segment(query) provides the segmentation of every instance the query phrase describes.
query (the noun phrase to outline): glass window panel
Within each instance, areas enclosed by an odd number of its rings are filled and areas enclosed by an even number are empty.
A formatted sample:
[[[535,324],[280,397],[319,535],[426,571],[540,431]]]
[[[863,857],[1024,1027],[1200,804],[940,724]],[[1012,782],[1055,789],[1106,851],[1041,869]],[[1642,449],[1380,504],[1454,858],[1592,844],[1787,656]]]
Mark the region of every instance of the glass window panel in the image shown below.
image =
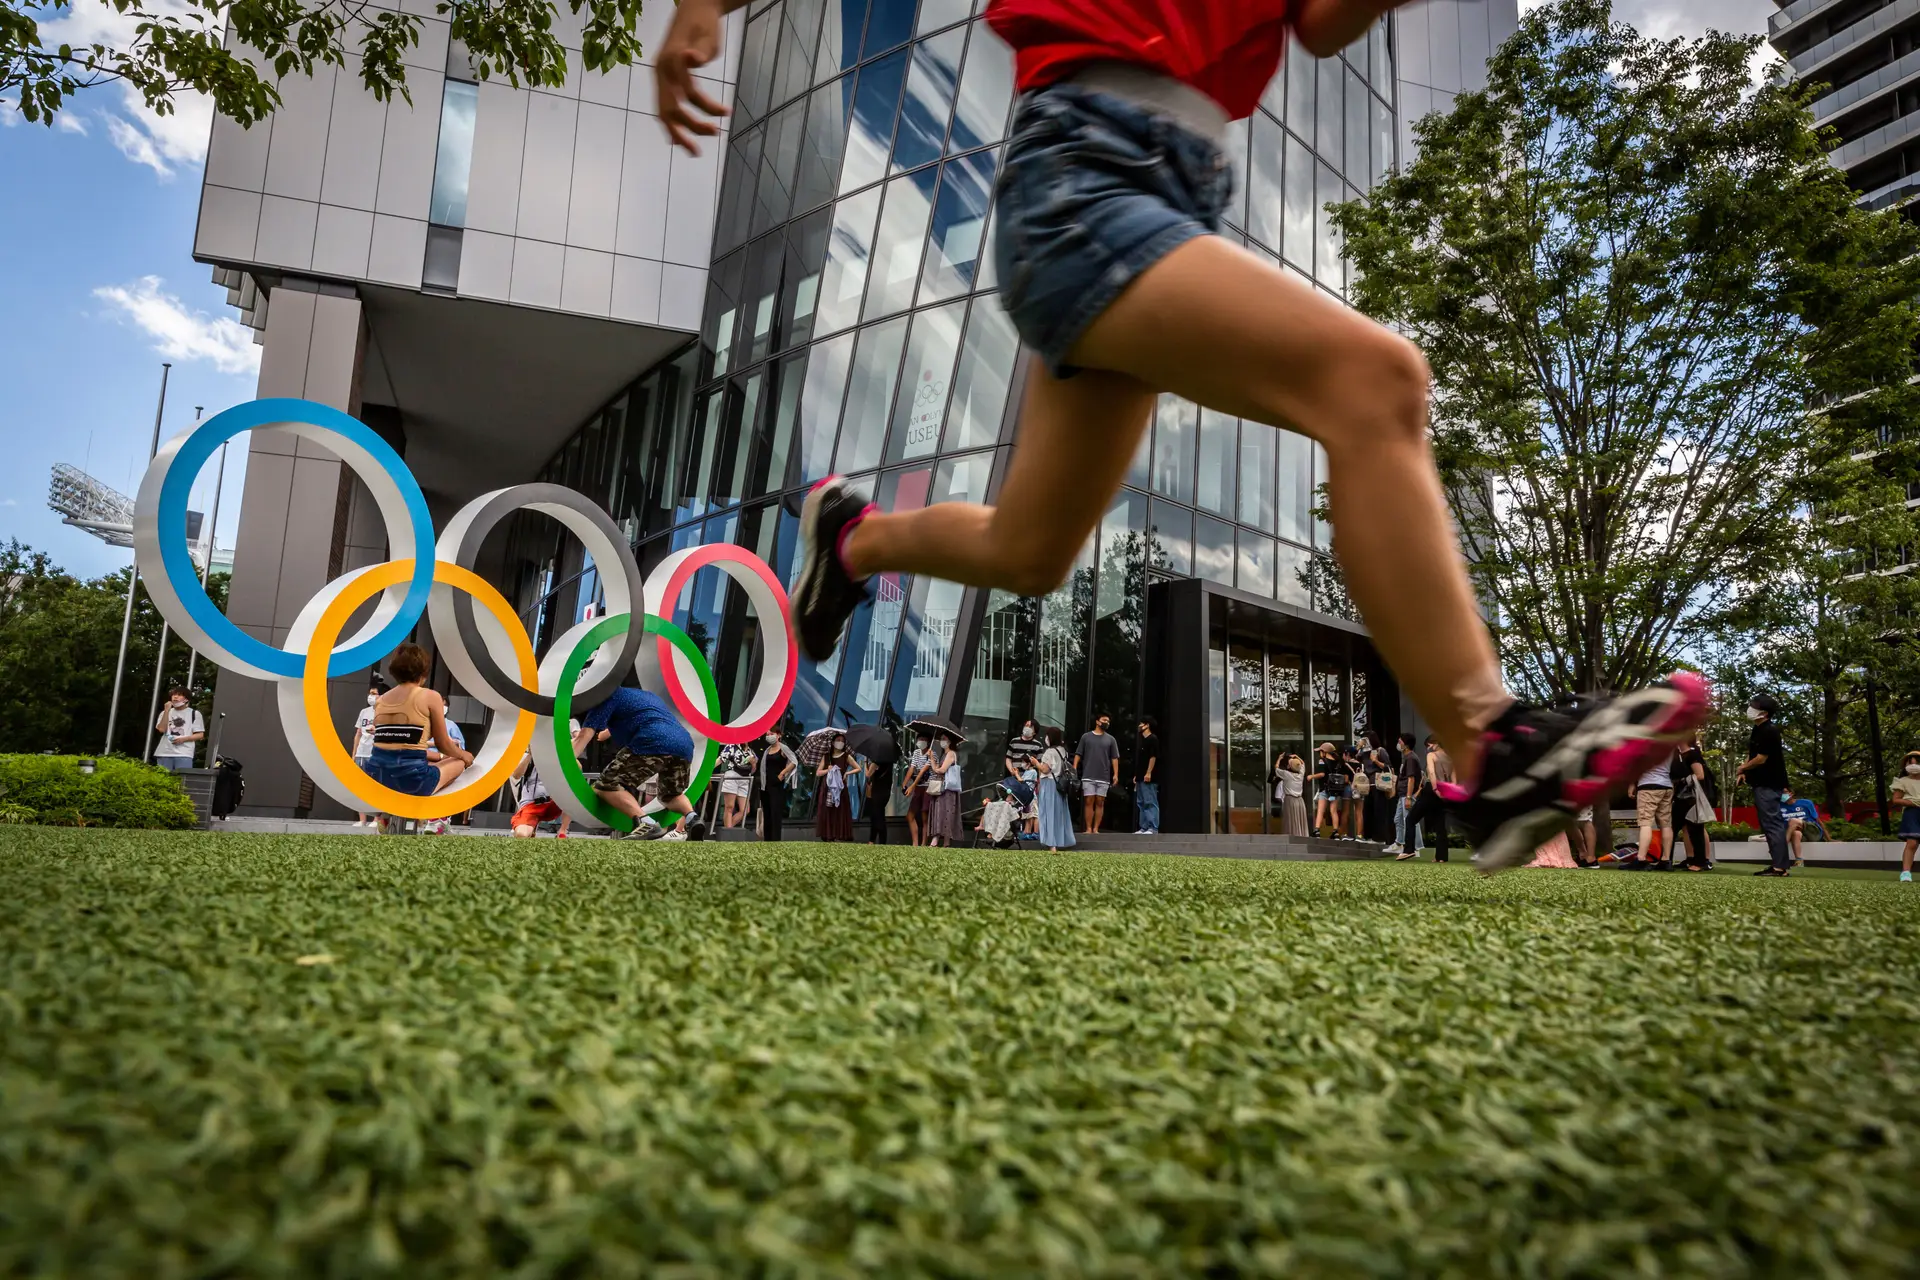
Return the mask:
[[[801,393],[806,381],[808,357],[804,351],[778,364],[778,393],[764,445],[757,454],[747,497],[779,492],[789,486],[793,447],[801,400]]]
[[[1208,658],[1209,666],[1208,717],[1209,721],[1208,753],[1208,793],[1211,799],[1213,833],[1224,833],[1227,829],[1228,816],[1226,808],[1227,746],[1227,662],[1225,650],[1210,645]]]
[[[912,580],[897,573],[880,573],[873,578],[870,600],[859,607],[851,620],[846,639],[850,660],[842,676],[837,705],[856,714],[848,718],[858,722],[874,722],[883,706]]]
[[[742,55],[740,78],[736,88],[734,109],[742,125],[750,123],[764,114],[768,106],[767,98],[773,83],[774,50],[780,15],[777,6],[748,21]]]
[[[894,676],[894,704],[905,718],[937,712],[952,653],[952,647],[966,590],[958,584],[943,580],[916,578],[912,604],[903,627],[902,644]]]
[[[978,23],[972,25],[966,64],[959,89],[949,145],[949,151],[966,151],[1001,140],[1005,134],[1009,109],[1013,98],[1014,72],[1012,53],[1006,44],[984,24]]]
[[[983,151],[949,162],[942,171],[939,193],[933,212],[919,298],[922,304],[956,296],[973,290],[980,258],[985,248],[985,234],[997,157],[995,152]]]
[[[1271,538],[1241,528],[1238,532],[1238,561],[1237,584],[1240,590],[1265,597],[1274,595],[1275,541]]]
[[[1315,216],[1315,273],[1321,284],[1337,292],[1344,288],[1344,265],[1340,256],[1342,244],[1340,235],[1328,210],[1328,205],[1344,199],[1344,188],[1333,169],[1322,162],[1317,169]]]
[[[1347,739],[1349,724],[1347,709],[1346,672],[1336,659],[1322,659],[1316,656],[1312,672],[1312,737],[1343,744]]]
[[[936,160],[941,156],[967,34],[964,28],[955,28],[912,46],[911,63],[900,121],[895,137],[892,161],[893,172],[902,172]]]
[[[1324,449],[1316,442],[1310,442],[1313,459],[1314,499],[1312,518],[1314,527],[1313,536],[1313,546],[1318,549],[1330,548],[1331,543],[1331,528],[1321,511],[1322,495],[1321,490],[1327,480],[1327,459]]]
[[[1318,89],[1318,107],[1315,132],[1311,135],[1322,160],[1338,164],[1344,153],[1344,106],[1343,101],[1344,65],[1338,57],[1315,61],[1315,67]]]
[[[1236,564],[1236,551],[1233,525],[1200,514],[1195,518],[1194,553],[1194,572],[1196,576],[1227,586],[1233,586]]]
[[[1298,654],[1269,653],[1267,663],[1267,716],[1270,751],[1275,755],[1284,750],[1307,756],[1307,725],[1304,662]]]
[[[1381,99],[1369,97],[1373,131],[1372,162],[1372,179],[1375,186],[1383,182],[1394,163],[1395,130],[1392,112]]]
[[[801,482],[810,484],[831,474],[835,437],[855,336],[846,334],[817,344],[811,349],[800,406]]]
[[[945,429],[945,448],[955,451],[982,447],[998,442],[1010,381],[1018,351],[1018,339],[996,296],[980,295],[972,304]]]
[[[1276,509],[1275,468],[1279,432],[1260,423],[1247,422],[1242,425],[1239,464],[1239,518],[1241,522],[1270,532],[1274,530]]]
[[[761,144],[765,132],[764,128],[753,128],[735,137],[728,150],[715,226],[715,253],[728,251],[745,241],[751,220]]]
[[[1199,408],[1191,402],[1169,394],[1162,394],[1157,400],[1153,439],[1152,485],[1154,492],[1183,503],[1191,503],[1193,499],[1193,461]]]
[[[741,379],[735,379],[730,393],[724,435],[717,463],[711,502],[716,507],[732,506],[744,500],[748,474],[760,428],[765,378],[763,371],[756,371]]]
[[[477,106],[477,85],[448,79],[445,84],[428,220],[443,226],[464,227],[472,157],[474,120]]]
[[[1372,171],[1369,156],[1370,124],[1368,109],[1369,95],[1358,75],[1350,69],[1345,72],[1346,86],[1345,113],[1346,118],[1345,177],[1357,184],[1366,184]]]
[[[813,209],[833,197],[837,191],[846,140],[849,114],[847,98],[854,84],[852,76],[816,90],[810,95],[793,206],[796,213]]]
[[[1146,429],[1142,431],[1128,468],[1125,479],[1127,485],[1144,490],[1150,488],[1151,461],[1151,420]]]
[[[804,343],[812,337],[829,237],[834,224],[832,210],[822,210],[790,225],[787,236],[788,243],[786,264],[782,280],[781,324],[778,336],[780,346]]]
[[[1228,226],[1245,229],[1248,216],[1248,158],[1249,124],[1247,120],[1237,120],[1230,123],[1222,141],[1223,153],[1232,174],[1232,187],[1221,218]]]
[[[1287,160],[1285,174],[1285,192],[1283,204],[1284,243],[1280,248],[1287,259],[1311,273],[1313,263],[1315,167],[1311,152],[1296,138],[1289,134],[1286,141]]]
[[[943,459],[938,466],[931,502],[946,502],[985,503],[994,456],[990,451],[971,454]]]
[[[868,283],[864,319],[874,320],[908,308],[912,304],[928,230],[938,169],[928,168],[888,182],[873,254],[873,268]]]
[[[677,510],[677,521],[701,514],[707,509],[707,498],[715,454],[724,428],[725,389],[721,386],[706,394],[693,432],[699,444],[692,453],[688,472],[682,486],[682,498]]]
[[[1390,17],[1383,17],[1369,32],[1369,54],[1370,70],[1369,77],[1374,87],[1384,96],[1391,96],[1393,92],[1393,80]]]
[[[1200,416],[1199,453],[1196,472],[1196,505],[1229,517],[1234,511],[1235,484],[1234,469],[1236,461],[1238,420],[1211,409],[1202,409]]]
[[[858,62],[862,35],[866,22],[868,0],[827,0],[814,79],[816,83],[830,79],[836,74],[849,69]]]
[[[1033,714],[1041,724],[1065,727],[1082,724],[1086,713],[1088,654],[1095,536],[1090,533],[1077,555],[1066,582],[1041,600],[1038,642],[1033,657],[1035,668]]]
[[[944,27],[968,17],[971,11],[971,0],[922,0],[916,27],[916,34],[924,34]]]
[[[879,464],[899,373],[901,357],[908,326],[906,316],[860,330],[854,356],[840,443],[836,456],[836,470],[844,474],[870,470]]]
[[[977,272],[976,289],[982,291],[996,290],[998,285],[996,255],[991,251],[992,241],[991,237],[992,231],[991,213],[989,212],[987,227],[982,230],[982,251]],[[1004,157],[1004,147],[993,152],[993,158],[996,169]]]
[[[794,176],[802,139],[805,101],[792,104],[776,114],[767,126],[755,196],[752,234],[758,235],[786,220],[792,207]]]
[[[1096,619],[1106,619],[1128,606],[1130,597],[1137,603],[1144,589],[1139,575],[1143,572],[1147,500],[1144,495],[1124,488],[1110,505],[1101,522],[1100,569],[1096,599]]]
[[[785,236],[776,232],[755,242],[747,251],[748,264],[742,298],[741,348],[737,363],[750,363],[764,358],[773,351],[775,322],[779,312],[781,272],[786,254]]]
[[[787,0],[781,15],[782,25],[778,41],[777,68],[769,106],[783,105],[804,91],[809,83],[825,0]]]
[[[745,254],[735,254],[715,264],[710,273],[707,304],[704,315],[703,347],[710,355],[709,376],[723,376],[733,364],[733,349],[737,324],[739,295],[742,287],[745,262]]]
[[[917,5],[916,0],[872,0],[862,51],[862,58],[871,58],[905,42],[912,34]]]
[[[821,278],[815,321],[816,334],[833,333],[856,322],[867,281],[872,239],[880,204],[881,191],[876,188],[839,202],[834,209],[826,262]]]
[[[852,123],[838,189],[843,195],[877,181],[886,175],[896,116],[906,76],[907,53],[903,50],[861,69],[852,107]]]
[[[930,456],[937,448],[964,318],[965,302],[918,312],[913,318],[901,388],[893,413],[886,462],[896,462]]]
[[[1303,140],[1315,137],[1315,62],[1291,35],[1285,62],[1287,85],[1286,122],[1293,132]]]
[[[1313,553],[1304,547],[1295,547],[1290,543],[1281,543],[1277,565],[1278,580],[1272,595],[1284,604],[1297,604],[1302,608],[1313,608]]]
[[[1251,154],[1248,166],[1248,210],[1245,228],[1251,238],[1277,251],[1281,250],[1284,220],[1283,159],[1286,150],[1284,130],[1263,112],[1256,112],[1251,125]]]
[[[1280,535],[1303,545],[1310,545],[1313,498],[1310,440],[1289,430],[1275,431],[1277,450],[1277,530]]]
[[[1152,567],[1166,573],[1184,576],[1192,575],[1192,542],[1193,514],[1190,509],[1157,499],[1151,503],[1150,515],[1153,543]]]
[[[1260,645],[1235,642],[1229,646],[1227,721],[1229,748],[1229,772],[1228,831],[1237,834],[1258,834],[1265,831],[1269,767],[1265,736],[1264,654]]]

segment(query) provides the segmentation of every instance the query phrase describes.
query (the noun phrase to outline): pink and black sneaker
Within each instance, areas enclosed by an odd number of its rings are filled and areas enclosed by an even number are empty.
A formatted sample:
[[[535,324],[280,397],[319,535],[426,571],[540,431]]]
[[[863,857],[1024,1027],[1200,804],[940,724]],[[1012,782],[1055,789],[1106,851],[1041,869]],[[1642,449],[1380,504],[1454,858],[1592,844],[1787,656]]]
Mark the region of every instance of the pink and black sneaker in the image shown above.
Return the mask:
[[[843,477],[834,476],[817,483],[807,497],[800,518],[802,564],[791,595],[794,628],[802,654],[818,662],[832,654],[847,621],[867,595],[866,585],[856,580],[846,571],[842,554],[844,540],[858,522],[874,511]]]
[[[1572,826],[1579,811],[1625,782],[1635,780],[1664,755],[1672,752],[1709,713],[1709,688],[1704,678],[1681,671],[1647,687],[1570,715],[1515,703],[1486,731],[1480,777],[1472,787],[1443,784],[1437,789],[1478,851],[1477,867],[1485,873],[1496,872],[1526,862],[1551,836]]]

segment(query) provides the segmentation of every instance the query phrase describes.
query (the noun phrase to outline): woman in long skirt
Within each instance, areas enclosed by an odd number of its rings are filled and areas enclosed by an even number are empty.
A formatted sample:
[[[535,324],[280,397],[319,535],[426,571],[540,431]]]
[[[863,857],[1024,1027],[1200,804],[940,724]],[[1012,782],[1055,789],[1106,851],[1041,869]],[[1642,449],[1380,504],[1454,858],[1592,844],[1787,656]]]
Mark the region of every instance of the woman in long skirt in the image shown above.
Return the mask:
[[[1067,764],[1061,730],[1050,726],[1046,731],[1047,747],[1038,758],[1037,765],[1039,775],[1037,792],[1039,841],[1051,851],[1074,847],[1076,843],[1070,810],[1056,780]]]
[[[1312,834],[1304,798],[1306,763],[1298,754],[1284,753],[1276,762],[1276,796],[1280,802],[1284,835],[1304,838]]]
[[[932,761],[927,777],[941,780],[941,791],[929,800],[925,830],[929,847],[940,843],[950,848],[957,847],[964,838],[961,821],[961,772],[957,755],[945,735],[936,735],[931,750]]]
[[[859,774],[851,756],[846,752],[844,739],[836,738],[830,754],[817,766],[816,805],[816,837],[823,842],[848,842],[852,841],[851,791]]]

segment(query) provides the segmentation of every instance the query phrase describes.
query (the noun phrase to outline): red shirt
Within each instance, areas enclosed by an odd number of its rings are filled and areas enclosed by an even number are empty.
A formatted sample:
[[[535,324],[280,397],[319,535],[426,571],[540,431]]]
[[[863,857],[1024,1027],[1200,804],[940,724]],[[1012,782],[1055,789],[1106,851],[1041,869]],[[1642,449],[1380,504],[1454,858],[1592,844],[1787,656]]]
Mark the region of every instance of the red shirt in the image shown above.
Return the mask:
[[[1250,116],[1281,62],[1294,0],[991,0],[986,21],[1015,50],[1017,85],[1022,92],[1057,82],[1079,66],[1094,61],[1121,61],[1157,70],[1209,94],[1235,119]]]

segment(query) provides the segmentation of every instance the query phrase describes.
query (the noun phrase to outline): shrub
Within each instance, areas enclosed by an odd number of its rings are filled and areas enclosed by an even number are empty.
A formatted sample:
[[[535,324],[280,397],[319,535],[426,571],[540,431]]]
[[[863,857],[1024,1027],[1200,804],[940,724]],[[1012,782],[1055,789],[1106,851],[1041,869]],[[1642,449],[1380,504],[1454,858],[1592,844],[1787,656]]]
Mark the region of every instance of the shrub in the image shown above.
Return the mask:
[[[1824,823],[1827,840],[1848,842],[1892,840],[1898,837],[1888,834],[1883,834],[1877,820],[1860,823],[1837,818]]]
[[[123,757],[99,757],[94,774],[81,773],[76,756],[35,755],[0,755],[0,799],[6,803],[10,821],[33,821],[44,825],[131,828],[192,828],[199,820],[178,779],[167,771]]]
[[[1713,822],[1705,825],[1709,840],[1716,841],[1730,841],[1734,842],[1745,841],[1757,833],[1755,829],[1744,824]]]

